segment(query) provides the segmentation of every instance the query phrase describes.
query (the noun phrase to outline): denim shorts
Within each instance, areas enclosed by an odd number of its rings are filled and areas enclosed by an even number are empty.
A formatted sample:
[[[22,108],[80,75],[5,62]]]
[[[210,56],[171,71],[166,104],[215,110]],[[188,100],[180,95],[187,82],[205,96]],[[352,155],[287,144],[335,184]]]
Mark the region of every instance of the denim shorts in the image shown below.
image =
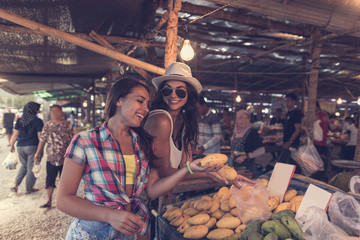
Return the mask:
[[[136,234],[131,235],[127,235],[123,233],[117,231],[109,224],[104,222],[94,221],[82,220],[74,218],[70,226],[66,236],[66,240],[105,240],[103,239],[112,240],[136,240]]]

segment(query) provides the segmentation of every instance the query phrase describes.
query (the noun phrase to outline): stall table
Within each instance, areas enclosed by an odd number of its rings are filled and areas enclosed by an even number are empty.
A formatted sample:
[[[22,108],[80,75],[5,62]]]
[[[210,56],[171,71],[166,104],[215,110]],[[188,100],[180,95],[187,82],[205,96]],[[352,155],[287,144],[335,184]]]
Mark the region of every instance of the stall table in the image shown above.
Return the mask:
[[[329,192],[334,193],[341,190],[337,188],[320,181],[307,177],[295,173],[289,185],[289,188],[297,190],[300,194],[304,194],[308,186],[311,184],[315,185]],[[160,214],[155,213],[156,217],[156,240],[163,240],[176,239],[183,240],[182,234],[177,232],[177,227],[171,226],[167,220],[163,218]],[[356,200],[360,202],[360,195],[351,193],[347,193],[353,196]],[[176,205],[181,205],[181,202]],[[270,177],[267,174],[266,177]],[[164,212],[160,212],[161,214]]]

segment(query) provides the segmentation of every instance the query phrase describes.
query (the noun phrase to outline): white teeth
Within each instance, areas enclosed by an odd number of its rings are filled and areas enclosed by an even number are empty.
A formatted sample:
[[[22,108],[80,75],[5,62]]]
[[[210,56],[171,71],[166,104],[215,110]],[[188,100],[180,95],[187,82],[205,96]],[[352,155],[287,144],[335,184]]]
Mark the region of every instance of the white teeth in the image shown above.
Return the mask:
[[[135,115],[142,119],[144,119],[144,116],[140,114],[137,114]]]

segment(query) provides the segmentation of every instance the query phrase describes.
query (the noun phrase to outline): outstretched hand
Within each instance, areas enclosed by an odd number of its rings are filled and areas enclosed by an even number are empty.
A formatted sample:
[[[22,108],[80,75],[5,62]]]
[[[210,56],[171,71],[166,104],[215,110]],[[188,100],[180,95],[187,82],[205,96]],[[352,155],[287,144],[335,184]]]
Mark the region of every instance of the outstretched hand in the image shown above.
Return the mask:
[[[210,166],[208,162],[203,168],[200,164],[201,159],[198,159],[190,163],[190,167],[192,171],[197,172],[216,172],[222,168],[224,166],[222,165],[214,164]]]
[[[236,179],[233,182],[233,183],[236,187],[241,188],[242,186],[250,184],[251,185],[255,185],[255,182],[241,175],[237,175]]]

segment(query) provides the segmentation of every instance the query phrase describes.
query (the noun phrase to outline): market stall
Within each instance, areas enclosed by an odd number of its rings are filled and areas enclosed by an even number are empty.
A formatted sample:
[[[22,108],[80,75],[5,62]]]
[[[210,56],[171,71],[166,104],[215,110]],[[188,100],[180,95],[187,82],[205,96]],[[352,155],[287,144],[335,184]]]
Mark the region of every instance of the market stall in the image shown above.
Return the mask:
[[[273,211],[273,215],[281,210],[277,211],[281,204],[288,204],[292,208],[284,208],[285,211],[294,210],[294,217],[296,212],[301,206],[301,200],[297,205],[294,204],[295,198],[303,199],[306,192],[310,185],[317,187],[333,196],[333,198],[339,194],[344,194],[340,196],[352,197],[360,204],[360,196],[352,193],[345,193],[338,189],[325,183],[300,175],[294,174],[288,186],[288,190],[284,196],[284,202],[277,206]],[[178,225],[172,221],[167,221],[168,216],[164,215],[165,207],[159,214],[155,213],[156,217],[156,239],[160,240],[165,239],[185,239],[184,230],[181,234],[181,228],[185,228],[184,225]],[[233,232],[233,234],[238,233],[237,235],[232,235],[232,239],[249,239],[247,238],[241,238],[241,234],[244,234],[246,227],[243,222],[245,220],[238,215],[237,217],[242,220],[237,227],[224,228],[220,228],[221,230],[217,232],[213,229],[219,229],[219,224],[220,220],[229,217],[227,221],[234,219],[236,214],[242,212],[236,211],[234,215],[233,210],[226,213],[226,209],[222,211],[228,216],[215,219],[216,226],[208,228],[210,233],[212,229],[217,235],[220,231],[224,235],[229,229],[229,233]],[[185,213],[186,205],[190,206],[195,202],[194,206],[197,208],[200,201],[206,201],[211,198],[213,203],[222,190],[221,188],[220,190],[208,195],[189,199],[186,201],[175,203],[167,206],[168,210],[175,206],[180,207]],[[223,238],[218,238],[207,235],[207,237],[199,238],[194,239],[221,239]],[[215,214],[210,212],[213,210],[209,209],[202,212],[203,213],[209,212],[211,219]],[[293,232],[289,230],[291,234],[292,239],[303,239],[303,238],[294,236]],[[269,179],[270,173],[260,176],[260,178]],[[354,232],[349,229],[345,229],[348,234],[353,234],[357,236]],[[194,217],[191,216],[186,219],[193,219],[190,221],[194,221]],[[262,225],[260,233],[265,233]],[[342,233],[335,232],[332,234],[340,234]],[[248,225],[254,223],[250,222],[247,222]],[[222,204],[219,209],[223,209]],[[200,209],[198,215],[201,215]],[[288,197],[293,194],[292,198]],[[239,204],[235,207],[239,208]],[[190,224],[190,226],[198,226],[194,225]],[[313,238],[317,240],[321,238]],[[256,239],[263,239],[261,238],[253,238]],[[270,199],[269,201],[269,208],[270,206]],[[278,238],[270,238],[273,239],[278,239]],[[209,224],[210,221],[205,224]],[[285,239],[280,237],[279,239]],[[200,232],[202,229],[199,229]],[[230,207],[231,203],[229,203]]]

